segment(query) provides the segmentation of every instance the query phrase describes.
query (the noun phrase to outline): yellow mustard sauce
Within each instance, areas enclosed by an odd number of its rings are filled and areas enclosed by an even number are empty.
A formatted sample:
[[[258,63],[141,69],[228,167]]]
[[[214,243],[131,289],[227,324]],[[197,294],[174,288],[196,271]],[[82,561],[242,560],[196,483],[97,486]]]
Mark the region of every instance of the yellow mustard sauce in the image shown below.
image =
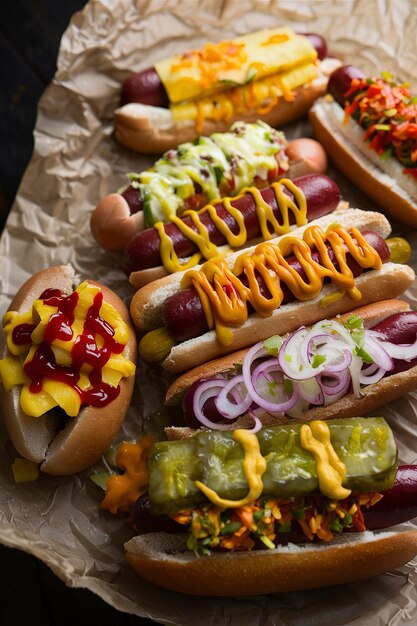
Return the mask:
[[[101,508],[108,510],[112,513],[115,514],[121,511],[129,512],[134,503],[141,494],[146,490],[148,483],[148,466],[147,466],[149,451],[151,447],[156,441],[155,437],[151,435],[146,435],[134,442],[128,442],[121,444],[115,458],[116,466],[124,472],[121,474],[114,474],[109,477],[106,484],[106,494],[101,504]]]
[[[233,339],[231,328],[240,326],[245,323],[248,317],[248,303],[252,306],[255,312],[262,317],[269,317],[282,303],[284,296],[281,286],[281,281],[285,284],[298,301],[304,301],[316,298],[322,291],[324,280],[328,277],[338,288],[336,295],[331,294],[330,298],[341,298],[346,294],[354,301],[360,300],[361,294],[355,283],[355,279],[345,259],[349,253],[362,269],[379,269],[383,266],[379,254],[366,240],[357,228],[353,228],[348,232],[345,228],[335,225],[326,231],[315,225],[311,225],[305,231],[302,239],[290,235],[284,238],[277,244],[262,242],[251,252],[244,252],[237,257],[233,269],[229,268],[225,259],[216,257],[205,262],[199,270],[191,269],[184,276],[181,282],[181,288],[194,287],[201,300],[209,329],[215,328],[218,339],[222,345],[230,345]],[[291,255],[295,256],[306,276],[307,281],[289,264],[286,258]],[[257,275],[264,280],[268,293],[267,297],[262,294],[258,283]],[[311,247],[316,247],[320,257],[320,262],[313,261]],[[331,261],[326,245],[327,241],[335,256],[335,264]],[[246,277],[249,286],[245,286],[240,277]],[[326,306],[327,302],[324,298],[321,306]]]
[[[301,226],[307,224],[307,206],[305,197],[301,189],[294,184],[290,179],[283,179],[271,184],[281,216],[281,224],[274,215],[273,209],[263,198],[259,189],[255,187],[247,187],[236,197],[215,200],[198,211],[183,211],[181,218],[188,217],[192,220],[195,230],[189,226],[179,217],[174,215],[170,218],[184,236],[200,249],[185,263],[180,261],[174,249],[173,240],[166,234],[163,222],[157,222],[154,226],[158,233],[160,241],[160,254],[164,268],[170,273],[189,269],[200,263],[202,258],[209,260],[219,255],[218,247],[210,241],[209,233],[207,227],[202,223],[201,218],[208,214],[216,229],[222,233],[226,240],[229,247],[235,249],[242,247],[247,241],[247,232],[242,213],[232,205],[247,194],[251,195],[256,207],[256,214],[263,239],[268,240],[275,236],[279,236],[290,232],[290,215],[293,215],[296,226]],[[222,218],[218,216],[214,205],[220,202],[233,219],[238,231],[234,234]],[[288,195],[285,190],[292,194],[293,198]]]
[[[327,423],[317,420],[307,424],[303,424],[300,429],[300,441],[301,447],[312,453],[316,463],[318,482],[321,493],[332,500],[342,500],[351,494],[351,490],[344,488],[342,484],[346,476],[346,468],[337,455],[330,441],[330,433]]]
[[[308,424],[303,424],[300,429],[300,446],[310,452],[315,460],[319,487],[322,494],[332,500],[343,500],[352,492],[341,485],[346,477],[346,468],[335,452],[330,439],[330,431],[328,425],[323,420],[316,420]],[[243,429],[233,431],[233,438],[242,445],[244,452],[244,459],[242,465],[244,474],[247,480],[249,489],[247,495],[239,500],[223,499],[213,490],[200,481],[196,481],[196,485],[213,504],[221,508],[236,508],[251,504],[261,496],[263,491],[263,483],[262,478],[267,468],[267,462],[260,452],[259,442],[256,434]]]
[[[233,437],[237,442],[241,444],[244,450],[243,471],[248,483],[249,490],[246,496],[239,500],[230,500],[219,497],[217,493],[200,481],[196,481],[196,485],[212,503],[221,508],[237,508],[253,502],[262,495],[263,487],[262,477],[266,470],[267,464],[266,459],[261,455],[258,438],[255,434],[243,429],[238,429],[233,432]]]

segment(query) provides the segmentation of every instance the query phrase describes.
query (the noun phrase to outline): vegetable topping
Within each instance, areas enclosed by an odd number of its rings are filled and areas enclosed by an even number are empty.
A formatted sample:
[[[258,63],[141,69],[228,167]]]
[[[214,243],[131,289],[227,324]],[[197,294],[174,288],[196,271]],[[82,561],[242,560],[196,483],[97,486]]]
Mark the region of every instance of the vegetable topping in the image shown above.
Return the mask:
[[[408,84],[400,84],[393,80],[389,72],[384,72],[381,78],[352,79],[351,88],[344,94],[348,100],[345,107],[345,121],[351,116],[365,129],[364,141],[368,142],[370,147],[383,159],[393,156],[405,166],[404,173],[409,174],[417,179],[417,96],[412,94]]]

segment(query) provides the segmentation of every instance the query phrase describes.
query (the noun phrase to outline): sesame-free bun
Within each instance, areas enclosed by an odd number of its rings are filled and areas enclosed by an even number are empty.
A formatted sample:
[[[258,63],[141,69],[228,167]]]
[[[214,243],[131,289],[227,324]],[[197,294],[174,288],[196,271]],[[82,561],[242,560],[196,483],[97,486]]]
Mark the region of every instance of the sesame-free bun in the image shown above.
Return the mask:
[[[113,441],[121,426],[128,408],[134,384],[134,375],[120,380],[120,392],[117,398],[103,408],[84,407],[76,417],[67,419],[64,427],[60,429],[58,416],[53,410],[38,418],[25,415],[20,406],[20,388],[15,386],[7,393],[2,387],[2,405],[5,424],[11,440],[19,455],[26,459],[40,464],[40,469],[47,474],[62,475],[76,473],[86,469],[99,459]],[[32,304],[46,288],[60,289],[63,293],[68,294],[74,290],[74,269],[69,265],[62,265],[43,270],[36,274],[23,284],[10,304],[9,309],[21,313],[30,310]],[[89,281],[101,288],[105,301],[113,305],[119,312],[129,328],[129,340],[122,354],[131,361],[136,362],[136,338],[134,330],[130,322],[127,308],[117,295],[105,286],[93,281]],[[8,353],[8,348],[3,346],[3,357]]]
[[[186,594],[212,596],[236,596],[279,593],[338,585],[367,579],[403,565],[412,559],[417,552],[417,530],[373,533],[344,533],[328,544],[302,545],[293,544],[271,550],[265,549],[246,552],[213,553],[199,558],[186,549],[184,536],[153,533],[135,537],[125,544],[126,558],[133,569],[143,578],[163,588]]]
[[[324,147],[330,159],[341,172],[381,208],[400,222],[414,228],[417,228],[417,182],[410,177],[403,174],[403,167],[393,156],[384,161],[379,158],[375,159],[373,151],[363,141],[364,132],[354,120],[350,119],[346,131],[339,117],[343,118],[343,109],[334,101],[324,98],[320,98],[309,111],[309,118],[313,128],[315,137]],[[404,186],[408,184],[414,187],[414,196],[410,195]],[[357,138],[361,134],[360,144]],[[407,177],[412,182],[406,181]]]

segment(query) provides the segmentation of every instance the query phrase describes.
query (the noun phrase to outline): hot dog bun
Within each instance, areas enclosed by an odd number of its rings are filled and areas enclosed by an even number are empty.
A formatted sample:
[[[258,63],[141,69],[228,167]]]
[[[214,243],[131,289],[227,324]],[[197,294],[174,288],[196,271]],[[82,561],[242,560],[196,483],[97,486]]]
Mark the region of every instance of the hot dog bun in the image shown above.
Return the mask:
[[[360,398],[351,392],[335,402],[326,406],[318,406],[305,411],[298,417],[296,421],[308,421],[316,419],[327,419],[351,417],[358,415],[365,415],[381,406],[385,405],[402,396],[417,387],[417,365],[409,369],[383,378],[377,382],[362,388]],[[235,370],[240,365],[249,350],[245,349],[198,366],[176,379],[170,386],[166,394],[166,404],[173,406],[180,404],[186,391],[197,381],[210,378]],[[342,315],[338,315],[335,319],[342,324],[353,314],[363,320],[364,328],[370,328],[392,316],[410,310],[409,304],[402,300],[390,299],[377,302],[357,308]],[[288,422],[288,418],[283,415],[272,416],[266,413],[261,417],[262,425],[272,425]],[[191,428],[189,432],[183,427],[168,427],[166,435],[171,439],[187,436],[193,432]],[[230,426],[234,428],[245,427],[248,423],[252,423],[252,419],[242,416]]]
[[[128,408],[134,384],[134,376],[120,379],[120,393],[112,402],[100,408],[85,406],[76,417],[68,419],[64,427],[59,430],[59,412],[53,410],[38,418],[26,415],[22,410],[20,404],[20,387],[15,385],[9,392],[2,387],[2,404],[6,428],[17,452],[23,457],[39,464],[42,471],[49,474],[62,475],[79,472],[91,466],[106,450],[112,442],[120,428]],[[59,289],[65,294],[69,294],[73,291],[75,274],[71,265],[61,265],[44,270],[33,276],[20,288],[9,306],[9,311],[20,313],[30,310],[33,303],[45,289]],[[134,329],[131,324],[127,308],[117,295],[105,286],[93,281],[87,281],[101,289],[105,301],[115,307],[129,328],[129,338],[122,355],[134,363],[136,362],[136,338]],[[3,358],[11,353],[5,345],[2,351]]]
[[[403,171],[404,167],[392,157],[384,161],[363,142],[364,132],[354,120],[350,119],[346,125],[343,124],[344,111],[330,96],[326,96],[315,103],[309,112],[309,117],[316,138],[324,147],[329,157],[340,171],[379,206],[399,221],[413,228],[417,227],[417,202],[403,186],[404,176]],[[415,181],[410,183],[416,187]]]
[[[249,552],[220,553],[212,554],[207,557],[197,557],[185,547],[184,536],[155,533],[135,537],[125,544],[126,558],[133,569],[142,577],[155,584],[177,592],[195,595],[235,596],[286,592],[344,584],[369,578],[405,564],[417,554],[417,530],[374,533],[345,533],[329,545],[290,545],[270,550],[257,550]]]
[[[261,114],[256,110],[249,110],[244,114],[235,115],[225,120],[214,121],[206,118],[201,129],[197,134],[194,121],[190,120],[175,122],[169,109],[136,103],[129,103],[115,110],[115,138],[126,147],[139,152],[151,154],[163,152],[187,141],[193,141],[198,134],[209,135],[215,132],[224,132],[235,121],[255,122],[257,119],[261,119],[272,126],[278,128],[302,118],[308,111],[315,100],[325,93],[327,85],[328,77],[333,70],[341,64],[340,60],[327,58],[318,63],[320,75],[310,82],[294,90],[294,98],[290,101],[281,98],[275,107],[265,114]]]

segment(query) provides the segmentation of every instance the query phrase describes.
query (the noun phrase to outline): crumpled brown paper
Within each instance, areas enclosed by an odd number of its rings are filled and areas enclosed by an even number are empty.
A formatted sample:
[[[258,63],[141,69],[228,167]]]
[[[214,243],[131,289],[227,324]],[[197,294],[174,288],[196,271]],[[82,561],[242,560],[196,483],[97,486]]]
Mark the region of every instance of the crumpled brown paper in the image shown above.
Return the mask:
[[[393,3],[380,0],[324,0],[319,2],[250,0],[148,0],[94,0],[74,16],[62,40],[56,76],[40,101],[35,132],[35,148],[0,243],[1,314],[22,282],[35,271],[54,264],[71,262],[81,278],[92,277],[104,281],[128,301],[133,293],[119,267],[120,256],[99,251],[89,231],[89,217],[99,198],[126,183],[125,172],[147,168],[153,160],[130,152],[116,144],[112,136],[113,112],[117,105],[121,80],[132,70],[140,70],[173,53],[262,28],[290,24],[298,30],[323,34],[332,53],[370,73],[386,69],[417,86],[415,35],[417,28],[417,6],[412,0]],[[89,472],[75,477],[57,478],[42,476],[33,484],[14,484],[10,466],[15,454],[1,423],[0,428],[0,498],[0,542],[36,555],[70,586],[88,588],[116,608],[163,623],[186,625],[196,624],[283,625],[320,624],[391,625],[417,623],[417,561],[369,581],[328,590],[244,598],[193,598],[165,591],[148,584],[130,571],[123,558],[123,543],[132,536],[130,526],[98,509],[102,493],[88,478]],[[141,365],[132,406],[120,439],[134,437],[149,428],[151,415],[161,407],[165,381]],[[381,410],[397,434],[401,462],[417,463],[417,391]],[[371,204],[346,181],[331,169],[351,205],[368,208]],[[306,120],[287,129],[289,137],[313,134]],[[412,264],[417,269],[417,233],[406,231],[414,249]],[[414,304],[417,299],[417,286],[406,295]],[[397,225],[393,225],[395,233],[403,232]]]

